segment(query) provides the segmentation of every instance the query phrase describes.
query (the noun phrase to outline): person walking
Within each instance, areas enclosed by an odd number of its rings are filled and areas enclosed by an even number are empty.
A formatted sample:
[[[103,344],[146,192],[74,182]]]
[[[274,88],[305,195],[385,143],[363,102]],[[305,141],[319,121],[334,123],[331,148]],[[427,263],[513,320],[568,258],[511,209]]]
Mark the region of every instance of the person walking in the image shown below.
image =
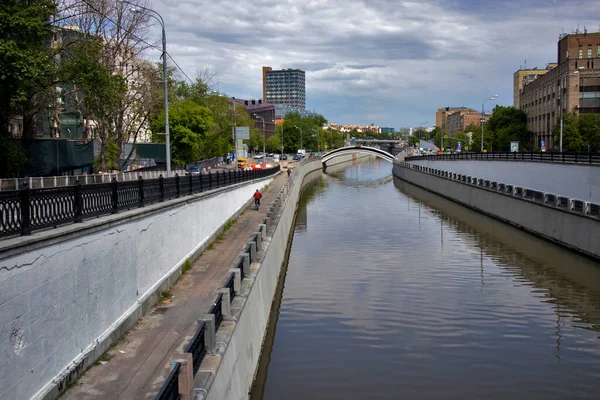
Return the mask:
[[[287,169],[287,171],[288,179],[291,175],[291,169]]]
[[[262,195],[258,189],[257,189],[254,194],[254,199],[256,210],[258,210],[260,206],[260,200],[262,197]]]

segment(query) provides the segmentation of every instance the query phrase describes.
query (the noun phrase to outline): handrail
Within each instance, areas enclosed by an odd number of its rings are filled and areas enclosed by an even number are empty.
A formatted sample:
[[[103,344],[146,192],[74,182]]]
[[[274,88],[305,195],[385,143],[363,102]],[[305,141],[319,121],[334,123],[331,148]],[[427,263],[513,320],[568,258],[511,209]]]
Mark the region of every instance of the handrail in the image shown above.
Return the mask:
[[[178,400],[182,397],[179,393],[179,376],[181,369],[181,364],[177,361],[174,366],[159,392],[155,398],[155,400]]]
[[[478,153],[462,152],[460,153],[433,155],[409,156],[404,159],[407,161],[412,161],[429,160],[433,161],[442,160],[479,160],[492,161],[496,160],[503,161],[535,161],[540,162],[563,163],[592,164],[600,164],[600,153],[572,153],[532,152],[507,152],[485,153]]]
[[[140,208],[150,204],[199,193],[217,188],[226,187],[239,183],[267,177],[276,174],[280,169],[279,165],[273,168],[247,171],[233,171],[211,174],[176,176],[171,178],[143,179],[132,181],[120,182],[115,179],[110,183],[88,184],[83,186],[80,182],[72,186],[30,189],[26,181],[22,190],[0,191],[0,238],[15,235],[30,235],[33,231],[48,228],[55,228],[62,225],[81,222],[85,220],[134,208]]]

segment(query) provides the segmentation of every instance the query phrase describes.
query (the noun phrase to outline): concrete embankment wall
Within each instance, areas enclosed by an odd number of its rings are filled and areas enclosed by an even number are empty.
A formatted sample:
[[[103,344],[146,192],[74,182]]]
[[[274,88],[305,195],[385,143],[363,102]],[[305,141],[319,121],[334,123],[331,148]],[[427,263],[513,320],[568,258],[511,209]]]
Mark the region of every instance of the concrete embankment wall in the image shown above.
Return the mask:
[[[173,200],[77,224],[37,233],[32,236],[3,240],[0,246],[0,399],[53,398],[92,363],[158,300],[161,291],[171,286],[180,275],[185,260],[199,254],[220,231],[226,221],[242,211],[256,189],[272,181],[273,177]]]
[[[600,259],[600,219],[592,216],[574,212],[567,209],[562,209],[524,198],[500,192],[491,188],[486,188],[467,183],[451,178],[417,170],[410,167],[410,163],[395,161],[393,168],[394,176],[410,183],[515,226],[529,232],[594,258]]]
[[[269,320],[270,311],[285,257],[286,250],[292,235],[295,215],[300,197],[303,180],[311,173],[321,173],[322,165],[320,159],[304,164],[300,169],[295,171],[294,183],[287,193],[287,200],[280,213],[278,221],[263,244],[264,256],[260,265],[255,264],[256,274],[243,290],[243,296],[241,309],[236,312],[232,319],[235,320],[235,326],[224,336],[227,343],[221,343],[217,346],[226,350],[220,355],[220,364],[212,369],[215,377],[210,382],[204,381],[202,385],[196,386],[193,398],[213,400],[236,400],[248,398],[249,393],[261,355],[261,349]],[[347,155],[338,157],[330,161],[329,166],[371,156]]]
[[[600,203],[600,165],[569,164],[538,162],[516,161],[454,160],[417,160],[410,163],[427,167],[449,171],[460,174],[476,176],[480,178],[533,189],[590,202]]]

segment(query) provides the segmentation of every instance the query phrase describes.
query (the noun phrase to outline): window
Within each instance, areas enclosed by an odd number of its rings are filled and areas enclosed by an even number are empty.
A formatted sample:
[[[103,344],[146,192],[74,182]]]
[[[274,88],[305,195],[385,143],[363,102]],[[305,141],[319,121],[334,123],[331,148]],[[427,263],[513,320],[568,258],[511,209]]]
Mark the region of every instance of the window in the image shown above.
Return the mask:
[[[600,45],[597,45],[597,57],[600,58]]]
[[[581,48],[579,48],[578,53],[578,58],[581,59],[583,58],[583,49]]]
[[[570,58],[569,57],[569,52],[567,49],[566,54],[566,59]]]
[[[592,50],[591,45],[589,48],[588,46],[587,53],[587,58],[592,58]]]

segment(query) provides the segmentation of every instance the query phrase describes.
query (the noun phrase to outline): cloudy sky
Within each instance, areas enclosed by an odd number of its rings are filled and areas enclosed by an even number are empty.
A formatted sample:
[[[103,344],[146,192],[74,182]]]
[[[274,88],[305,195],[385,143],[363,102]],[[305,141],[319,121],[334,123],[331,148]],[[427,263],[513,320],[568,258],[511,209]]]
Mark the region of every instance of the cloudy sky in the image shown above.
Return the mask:
[[[149,0],[150,5],[165,18],[169,52],[191,79],[207,67],[216,74],[213,83],[214,89],[238,98],[262,98],[262,65],[278,68],[300,68],[306,71],[307,108],[317,110],[330,121],[340,123],[374,124],[392,127],[434,125],[436,108],[447,106],[467,106],[480,109],[483,99],[498,93],[498,104],[512,105],[512,74],[526,62],[527,67],[544,67],[546,63],[556,61],[556,44],[559,33],[587,28],[590,33],[600,30],[600,2],[584,0],[422,0],[418,1],[378,0],[211,0]],[[497,103],[487,101],[485,110]],[[155,36],[159,39],[160,31],[155,27]]]

